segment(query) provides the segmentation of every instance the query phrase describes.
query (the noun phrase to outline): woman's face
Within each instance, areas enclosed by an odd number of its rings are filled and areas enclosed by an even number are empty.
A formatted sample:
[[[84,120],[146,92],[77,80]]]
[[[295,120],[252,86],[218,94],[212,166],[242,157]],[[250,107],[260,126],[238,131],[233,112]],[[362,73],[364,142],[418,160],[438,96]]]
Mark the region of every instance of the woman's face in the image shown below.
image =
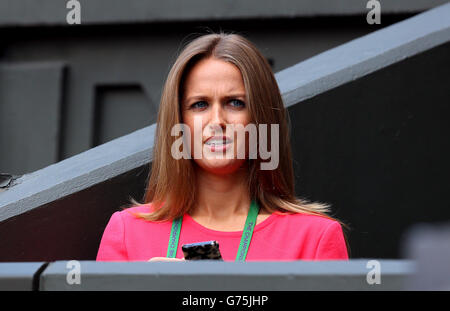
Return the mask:
[[[246,97],[245,87],[240,70],[234,64],[213,58],[208,58],[200,61],[190,70],[184,82],[183,95],[181,102],[181,107],[183,123],[190,127],[191,137],[191,158],[203,169],[216,174],[228,174],[233,172],[243,165],[246,160],[241,156],[237,156],[239,150],[243,150],[246,154],[245,139],[237,139],[237,133],[228,131],[225,129],[238,130],[234,127],[241,124],[244,128],[250,121],[250,117]],[[201,152],[194,154],[195,149]]]

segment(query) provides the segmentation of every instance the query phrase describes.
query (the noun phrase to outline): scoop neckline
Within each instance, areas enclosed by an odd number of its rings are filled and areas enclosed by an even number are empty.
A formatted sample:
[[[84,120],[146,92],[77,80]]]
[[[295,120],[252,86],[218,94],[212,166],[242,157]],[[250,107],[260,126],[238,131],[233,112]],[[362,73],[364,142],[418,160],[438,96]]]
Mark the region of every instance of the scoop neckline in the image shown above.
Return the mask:
[[[190,223],[202,231],[212,234],[220,235],[225,236],[241,236],[243,232],[243,229],[238,231],[221,231],[208,228],[202,225],[192,218],[192,216],[185,212],[184,217],[186,221]],[[272,214],[261,222],[256,225],[254,229],[254,232],[258,231],[262,229],[271,223],[272,223],[276,216],[277,216],[275,212],[272,213]]]

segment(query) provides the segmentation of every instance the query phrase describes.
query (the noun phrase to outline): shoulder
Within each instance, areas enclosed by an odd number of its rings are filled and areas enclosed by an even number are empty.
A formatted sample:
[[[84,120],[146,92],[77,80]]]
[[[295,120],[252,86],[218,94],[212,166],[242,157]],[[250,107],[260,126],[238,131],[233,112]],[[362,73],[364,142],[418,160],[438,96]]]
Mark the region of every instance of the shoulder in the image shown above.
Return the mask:
[[[330,230],[342,230],[340,223],[336,220],[329,218],[325,216],[300,213],[278,214],[277,220],[279,224],[290,228],[297,231],[307,231],[315,234],[320,235]]]
[[[168,231],[168,224],[162,226],[152,222],[150,222],[138,217],[138,214],[151,212],[151,207],[148,203],[121,210],[113,213],[104,231],[97,256],[97,260],[102,261],[112,261],[110,260],[123,261],[150,258],[146,253],[149,241],[153,242],[152,245],[159,245],[157,240],[148,240],[155,237],[155,239]],[[145,239],[142,238],[144,235]]]
[[[148,204],[143,204],[137,205],[127,208],[120,212],[133,213],[149,213],[153,211],[154,210],[153,207],[152,203],[146,203]]]
[[[114,217],[120,217],[123,222],[144,221],[146,221],[138,216],[141,214],[145,214],[150,213],[153,211],[153,207],[151,203],[146,203],[148,204],[143,204],[134,206],[118,211],[113,214]]]
[[[339,222],[335,220],[325,216],[319,215],[315,215],[303,213],[281,213],[275,212],[279,217],[279,219],[288,222],[303,224],[308,224],[312,226],[323,227],[327,227],[334,224],[339,224]]]
[[[348,259],[348,253],[345,238],[341,224],[336,220],[324,216],[299,213],[285,216],[279,216],[280,220],[285,222],[279,227],[287,227],[285,235],[296,236],[301,243],[305,256],[312,259],[319,260],[333,260]]]
[[[151,221],[144,218],[146,214],[152,213],[153,209],[151,204],[144,204],[127,208],[120,211],[115,212],[111,217],[110,221],[108,225],[113,228],[118,228],[126,236],[131,239],[135,238],[140,239],[139,237],[143,235],[150,234],[155,234],[157,235],[168,230],[170,230],[171,222],[163,221],[160,222],[156,221]]]

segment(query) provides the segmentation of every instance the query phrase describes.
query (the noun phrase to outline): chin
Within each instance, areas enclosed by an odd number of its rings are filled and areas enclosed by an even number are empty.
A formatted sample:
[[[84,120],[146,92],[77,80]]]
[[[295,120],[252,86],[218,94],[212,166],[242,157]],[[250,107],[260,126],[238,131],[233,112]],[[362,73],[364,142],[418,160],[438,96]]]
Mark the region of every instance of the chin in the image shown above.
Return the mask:
[[[224,159],[220,160],[219,159],[215,160],[205,160],[197,162],[198,166],[200,167],[207,172],[219,175],[224,175],[231,174],[237,171],[242,167],[245,162],[245,160],[234,160]]]

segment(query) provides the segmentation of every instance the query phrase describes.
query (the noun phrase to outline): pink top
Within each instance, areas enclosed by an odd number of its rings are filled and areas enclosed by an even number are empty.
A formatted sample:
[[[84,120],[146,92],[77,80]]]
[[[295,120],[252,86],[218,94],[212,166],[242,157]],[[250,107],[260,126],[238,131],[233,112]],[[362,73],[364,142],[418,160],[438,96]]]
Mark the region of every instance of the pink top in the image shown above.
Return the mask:
[[[280,261],[303,260],[335,260],[348,259],[347,249],[341,226],[338,222],[319,216],[300,214],[282,215],[274,213],[263,221],[255,226],[253,235],[248,251],[246,261]],[[172,222],[168,221],[160,223],[147,221],[134,216],[129,212],[150,212],[150,203],[120,211],[113,214],[104,232],[100,245],[96,261],[147,261],[153,257],[166,257]],[[235,261],[241,237],[242,231],[225,232],[213,230],[205,227],[196,222],[189,214],[184,214],[176,258],[185,258],[180,247],[184,244],[213,240],[218,241],[222,256],[225,261]]]

